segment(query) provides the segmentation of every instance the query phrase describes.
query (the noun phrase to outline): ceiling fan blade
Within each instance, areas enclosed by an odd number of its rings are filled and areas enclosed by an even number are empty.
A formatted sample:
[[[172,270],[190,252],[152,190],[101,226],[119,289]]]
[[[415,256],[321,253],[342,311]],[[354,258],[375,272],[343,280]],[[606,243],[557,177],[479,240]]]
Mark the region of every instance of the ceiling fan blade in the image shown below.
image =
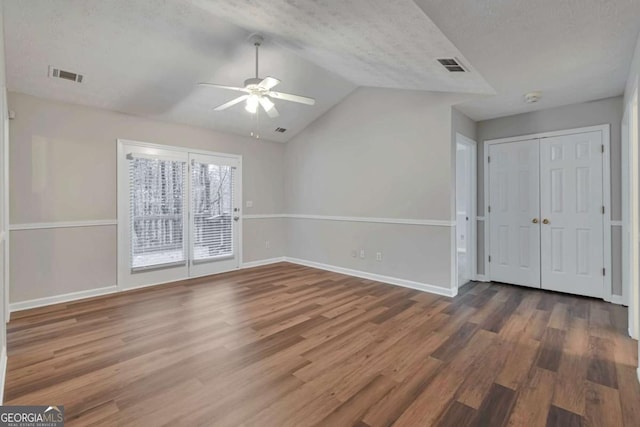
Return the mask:
[[[237,91],[246,92],[248,93],[249,91],[248,89],[244,88],[229,86],[221,85],[210,83],[199,83],[199,86],[203,86],[210,87],[225,89]]]
[[[265,77],[258,85],[258,87],[264,89],[268,90],[274,87],[280,83],[280,80],[277,79],[272,77]]]
[[[307,97],[291,94],[279,92],[270,91],[268,95],[278,99],[295,102],[304,104],[309,105],[315,105],[315,99]]]
[[[266,97],[260,97],[259,101],[261,105],[267,114],[270,118],[274,118],[279,117],[279,113],[276,108],[274,104],[271,100]]]
[[[243,101],[250,97],[248,96],[250,95],[243,95],[219,106],[214,109],[214,111],[221,111],[226,109]]]

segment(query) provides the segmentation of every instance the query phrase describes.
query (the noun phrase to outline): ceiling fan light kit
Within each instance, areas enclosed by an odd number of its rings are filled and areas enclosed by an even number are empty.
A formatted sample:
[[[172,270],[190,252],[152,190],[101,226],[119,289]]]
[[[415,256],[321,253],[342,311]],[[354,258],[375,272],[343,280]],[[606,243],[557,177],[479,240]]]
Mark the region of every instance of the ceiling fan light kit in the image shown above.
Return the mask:
[[[259,78],[259,48],[265,39],[260,34],[255,34],[250,37],[250,40],[255,47],[255,77],[244,80],[244,87],[238,87],[222,85],[210,83],[200,83],[201,86],[205,86],[243,92],[246,94],[220,105],[213,110],[216,111],[222,111],[242,102],[245,102],[245,110],[252,114],[256,114],[260,106],[270,118],[275,118],[280,115],[271,98],[309,105],[315,105],[315,99],[303,96],[274,91],[270,90],[280,83],[280,80],[273,77]]]

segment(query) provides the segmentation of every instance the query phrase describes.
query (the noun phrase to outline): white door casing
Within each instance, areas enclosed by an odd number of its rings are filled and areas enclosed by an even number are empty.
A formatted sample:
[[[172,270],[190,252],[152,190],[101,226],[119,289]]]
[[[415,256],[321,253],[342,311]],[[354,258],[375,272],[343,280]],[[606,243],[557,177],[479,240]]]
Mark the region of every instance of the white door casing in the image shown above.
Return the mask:
[[[542,220],[541,233],[541,285],[545,289],[602,298],[603,294],[604,267],[603,260],[604,251],[603,220],[604,216],[602,166],[602,132],[592,132],[546,138],[540,140],[540,212]]]
[[[539,144],[537,139],[516,142],[491,145],[489,149],[489,200],[488,213],[490,224],[490,276],[493,281],[509,283],[540,288],[540,235],[539,212]]]

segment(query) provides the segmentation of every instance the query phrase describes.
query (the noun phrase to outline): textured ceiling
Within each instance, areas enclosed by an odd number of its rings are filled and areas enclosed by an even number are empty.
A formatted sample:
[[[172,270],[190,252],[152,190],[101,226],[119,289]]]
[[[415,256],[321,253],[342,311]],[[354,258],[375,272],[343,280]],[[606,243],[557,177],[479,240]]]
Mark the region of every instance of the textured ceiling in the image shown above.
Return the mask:
[[[246,136],[256,127],[255,118],[238,105],[223,112],[213,112],[212,108],[240,95],[236,92],[197,87],[197,82],[204,81],[236,86],[253,75],[254,48],[247,40],[251,32],[259,29],[268,37],[261,51],[261,77],[274,76],[283,81],[276,90],[317,98],[316,106],[307,106],[275,100],[280,116],[277,120],[261,115],[258,125],[263,139],[285,142],[345,97],[357,86],[364,85],[472,93],[490,93],[491,89],[465,58],[411,0],[351,0],[347,1],[281,0],[259,1],[176,0],[54,0],[40,1],[6,0],[4,4],[8,88],[13,91],[159,119],[206,127]],[[48,65],[84,74],[82,84],[47,78]],[[460,58],[472,72],[450,75],[435,59],[442,56]],[[285,134],[275,133],[276,126],[288,129]]]
[[[214,112],[212,108],[240,95],[236,92],[198,87],[197,82],[206,81],[235,86],[254,74],[254,48],[248,41],[248,31],[216,17],[193,2],[177,0],[58,0],[36,1],[4,0],[5,35],[8,89],[41,97],[97,107],[164,120],[206,127],[247,136],[255,126],[255,116],[248,113],[239,105],[223,112]],[[267,40],[261,51],[261,76],[271,75],[283,80],[276,90],[315,97],[317,101],[314,107],[274,100],[281,115],[277,120],[262,115],[258,124],[263,139],[285,142],[355,89],[355,84]],[[47,77],[49,65],[85,74],[82,84]],[[276,126],[288,129],[285,134],[275,133]]]
[[[449,92],[461,92],[491,94],[493,90],[473,67],[412,0],[350,0],[346,1],[324,0],[194,0],[204,9],[242,27],[269,35],[278,43],[291,49],[307,60],[328,69],[361,86],[369,86]],[[435,59],[457,57],[472,72],[466,73],[449,73]]]
[[[496,91],[498,95],[475,100],[458,107],[475,120],[481,120],[619,95],[623,92],[633,51],[640,29],[640,0],[415,0],[451,41],[463,52]],[[522,102],[524,93],[535,90],[542,91],[542,100],[534,105]]]

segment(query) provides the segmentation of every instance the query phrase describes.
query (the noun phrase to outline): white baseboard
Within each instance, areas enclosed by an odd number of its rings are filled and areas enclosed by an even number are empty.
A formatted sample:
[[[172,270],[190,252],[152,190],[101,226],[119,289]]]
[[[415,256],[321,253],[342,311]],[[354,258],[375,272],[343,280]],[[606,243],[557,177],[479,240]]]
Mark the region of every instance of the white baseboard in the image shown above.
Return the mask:
[[[393,277],[385,276],[377,274],[335,266],[296,258],[285,257],[283,261],[319,269],[371,280],[413,289],[448,297],[453,297],[457,294],[457,290],[445,288],[433,285]]]
[[[14,312],[34,308],[61,303],[79,300],[114,293],[118,291],[118,286],[110,286],[108,287],[98,288],[53,296],[19,302],[9,304],[9,311]]]
[[[610,299],[609,302],[619,305],[626,305],[624,300],[622,296],[618,295],[614,295],[612,294]]]
[[[490,280],[484,275],[482,275],[478,274],[478,276],[477,274],[473,280],[479,282],[490,282]]]
[[[243,263],[241,267],[243,269],[257,267],[276,263],[283,262],[285,261],[285,257],[275,257],[277,258],[273,258],[253,261]]]
[[[444,296],[451,297],[457,295],[457,290],[445,288],[428,284],[356,270],[301,259],[286,257],[278,257],[267,259],[254,261],[243,263],[241,267],[243,269],[273,264],[281,262],[288,262],[328,271],[381,282],[413,289]],[[47,297],[31,300],[13,303],[9,304],[9,311],[14,312],[61,303],[68,302],[129,290],[137,289],[154,286],[161,283],[152,284],[124,289],[120,289],[116,286],[112,286]]]
[[[1,406],[4,402],[4,394],[6,374],[7,362],[7,357],[6,346],[3,346],[2,351],[0,357],[0,403]]]

